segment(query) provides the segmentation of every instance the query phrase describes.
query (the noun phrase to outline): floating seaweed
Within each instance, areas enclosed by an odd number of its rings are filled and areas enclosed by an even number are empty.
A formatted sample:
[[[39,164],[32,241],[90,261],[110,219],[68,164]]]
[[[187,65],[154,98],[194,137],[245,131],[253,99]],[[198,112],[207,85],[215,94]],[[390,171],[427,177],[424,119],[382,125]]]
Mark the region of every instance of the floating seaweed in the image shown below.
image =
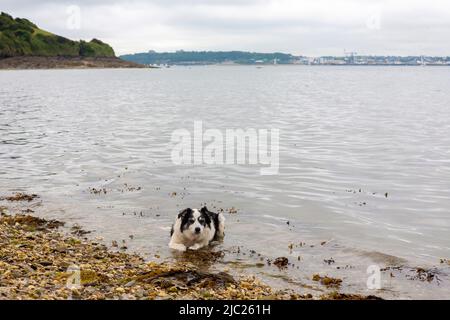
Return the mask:
[[[323,276],[323,277],[318,274],[314,274],[312,278],[313,281],[319,282],[323,285],[327,287],[340,287],[342,280],[337,278],[333,278],[328,276]]]
[[[0,198],[0,200],[6,200],[11,202],[18,201],[25,201],[30,202],[39,197],[38,195],[34,194],[29,195],[24,193],[16,193],[12,196],[9,196]]]

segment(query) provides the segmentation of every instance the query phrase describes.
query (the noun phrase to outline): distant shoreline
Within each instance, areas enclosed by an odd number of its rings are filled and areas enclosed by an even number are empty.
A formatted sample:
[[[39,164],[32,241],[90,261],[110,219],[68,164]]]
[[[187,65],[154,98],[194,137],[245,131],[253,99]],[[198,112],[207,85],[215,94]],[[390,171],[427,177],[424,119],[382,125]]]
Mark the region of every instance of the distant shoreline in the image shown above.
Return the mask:
[[[19,70],[42,69],[89,69],[112,68],[150,68],[147,66],[129,61],[125,61],[116,57],[71,57],[57,56],[53,57],[35,56],[18,56],[16,57],[11,57],[0,59],[0,70]]]
[[[354,65],[412,65],[439,65],[450,66],[450,57],[446,56],[441,57],[435,56],[387,56],[365,55],[358,55],[354,52],[346,52],[344,56],[328,56],[310,57],[278,52],[269,53],[240,51],[188,51],[180,50],[173,52],[157,52],[152,50],[147,52],[121,55],[119,57],[125,60],[148,65],[193,65],[212,64],[265,65]]]
[[[56,56],[52,57],[38,56],[15,56],[17,57],[0,58],[0,70],[41,70],[64,69],[118,69],[122,68],[129,69],[133,69],[154,68],[154,69],[177,66],[182,67],[222,66],[226,67],[231,66],[243,66],[260,68],[267,67],[289,66],[316,67],[326,66],[327,67],[450,67],[450,65],[436,64],[427,64],[423,65],[409,64],[300,64],[290,63],[268,64],[227,63],[178,63],[163,65],[142,64],[124,60],[118,57],[84,57],[78,56],[74,57],[66,56]]]

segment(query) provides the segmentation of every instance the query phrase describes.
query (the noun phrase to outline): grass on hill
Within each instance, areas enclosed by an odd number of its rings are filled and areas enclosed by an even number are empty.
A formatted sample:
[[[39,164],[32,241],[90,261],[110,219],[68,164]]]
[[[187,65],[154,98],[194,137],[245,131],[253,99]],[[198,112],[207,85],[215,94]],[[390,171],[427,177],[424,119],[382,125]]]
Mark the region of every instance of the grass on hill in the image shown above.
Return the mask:
[[[83,41],[74,41],[48,32],[39,28],[33,23],[26,19],[20,18],[14,18],[8,14],[2,12],[0,15],[0,58],[20,56],[66,56],[75,57],[79,56],[86,57],[115,57],[114,51],[109,45],[98,40],[94,39],[89,42]]]

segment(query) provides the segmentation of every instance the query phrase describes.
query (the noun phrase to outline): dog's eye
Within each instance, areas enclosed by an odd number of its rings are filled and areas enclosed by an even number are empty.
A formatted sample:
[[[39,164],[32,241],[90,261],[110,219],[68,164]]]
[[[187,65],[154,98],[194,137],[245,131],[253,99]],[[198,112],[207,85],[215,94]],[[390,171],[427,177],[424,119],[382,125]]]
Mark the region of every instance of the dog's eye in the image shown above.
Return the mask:
[[[204,219],[200,218],[198,219],[200,223],[203,223],[204,221]]]
[[[189,221],[190,223],[194,223],[196,221],[194,219],[190,219]]]

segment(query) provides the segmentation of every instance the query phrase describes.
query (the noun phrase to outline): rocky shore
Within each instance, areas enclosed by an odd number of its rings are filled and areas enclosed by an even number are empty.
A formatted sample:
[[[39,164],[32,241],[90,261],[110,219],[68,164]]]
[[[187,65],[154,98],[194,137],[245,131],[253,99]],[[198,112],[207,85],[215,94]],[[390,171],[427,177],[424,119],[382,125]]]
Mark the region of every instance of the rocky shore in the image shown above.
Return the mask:
[[[377,297],[341,294],[337,292],[317,297],[309,295],[301,295],[288,290],[276,291],[252,277],[242,277],[236,278],[225,272],[214,272],[200,269],[196,266],[184,261],[177,264],[147,262],[139,255],[110,250],[103,244],[83,237],[87,233],[78,227],[63,228],[64,223],[56,220],[47,220],[26,214],[10,212],[4,205],[0,210],[0,299],[140,299],[279,299],[372,299]],[[39,196],[17,194],[2,199],[9,202],[18,201],[28,203]],[[191,253],[199,256],[200,251]],[[24,210],[29,213],[33,210]]]
[[[146,68],[146,66],[132,62],[122,60],[122,59],[114,57],[69,57],[57,56],[53,57],[35,56],[19,56],[0,59],[0,69],[10,70],[21,69],[80,69],[103,68]]]

